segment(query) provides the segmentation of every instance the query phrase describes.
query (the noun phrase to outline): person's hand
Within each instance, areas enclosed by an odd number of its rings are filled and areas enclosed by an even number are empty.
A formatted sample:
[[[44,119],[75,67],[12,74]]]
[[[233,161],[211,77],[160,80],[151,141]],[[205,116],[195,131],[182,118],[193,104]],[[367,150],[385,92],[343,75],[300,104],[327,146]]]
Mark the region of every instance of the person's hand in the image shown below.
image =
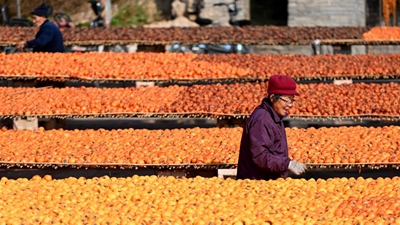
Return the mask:
[[[296,161],[290,161],[288,169],[293,173],[297,175],[299,175],[303,173],[307,170],[306,165]]]
[[[17,45],[17,49],[21,51],[25,48],[25,43],[23,40],[21,43],[20,41]]]

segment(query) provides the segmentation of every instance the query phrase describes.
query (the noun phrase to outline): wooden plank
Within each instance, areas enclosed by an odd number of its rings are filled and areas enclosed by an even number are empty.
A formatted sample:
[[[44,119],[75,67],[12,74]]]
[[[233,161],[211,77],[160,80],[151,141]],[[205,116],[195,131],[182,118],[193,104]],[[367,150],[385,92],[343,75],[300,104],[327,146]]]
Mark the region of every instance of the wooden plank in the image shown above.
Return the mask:
[[[142,81],[138,81],[134,84],[136,84],[136,88],[141,87],[153,87],[155,86],[155,82],[150,81],[146,82]]]
[[[337,85],[348,84],[352,84],[353,82],[353,80],[351,79],[334,79],[333,84]]]
[[[229,177],[232,178],[236,178],[237,173],[237,169],[218,169],[218,177],[220,178],[224,178],[224,179]]]

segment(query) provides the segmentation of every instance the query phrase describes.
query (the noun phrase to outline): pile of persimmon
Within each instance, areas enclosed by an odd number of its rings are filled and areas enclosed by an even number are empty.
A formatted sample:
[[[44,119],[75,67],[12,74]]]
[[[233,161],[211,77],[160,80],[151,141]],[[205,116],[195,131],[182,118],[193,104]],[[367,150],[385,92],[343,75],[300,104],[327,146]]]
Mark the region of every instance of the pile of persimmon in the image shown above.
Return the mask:
[[[372,29],[367,32],[363,34],[363,39],[370,40],[400,40],[400,28],[398,27],[373,27]]]
[[[395,163],[400,162],[400,128],[399,126],[369,127],[356,126],[348,127],[342,126],[328,128],[324,127],[316,129],[314,128],[301,129],[295,128],[286,128],[289,148],[289,157],[308,164],[352,164],[356,163],[367,164],[374,164],[374,162],[387,163]]]
[[[14,131],[10,130],[2,131],[1,143],[7,145],[1,150],[0,161],[7,162],[40,162],[49,163],[53,162],[62,163],[75,163],[79,164],[92,163],[141,164],[186,164],[193,163],[204,164],[237,163],[238,142],[229,140],[240,140],[240,128],[231,129],[225,128],[201,129],[195,129],[151,130],[144,129],[140,130],[129,129],[109,131],[105,130],[76,130],[72,131],[62,130],[55,130],[45,131],[41,129],[34,131]]]
[[[25,76],[50,79],[59,78],[89,80],[160,80],[171,79],[175,80],[228,79],[266,79],[275,74],[286,74],[298,80],[319,79],[326,79],[330,80],[344,77],[356,79],[373,78],[392,78],[400,76],[400,58],[400,54],[364,55],[318,55],[314,56],[296,55],[261,55],[251,54],[247,55],[237,54],[207,55],[166,53],[142,53],[60,53],[56,54],[38,53],[12,54],[0,54],[0,75],[4,78],[19,78]]]
[[[164,165],[179,164],[236,164],[238,160],[242,127],[234,128],[204,128],[161,130],[132,129],[110,130],[51,130],[45,131],[41,128],[34,131],[24,131],[4,130],[0,132],[0,144],[2,148],[0,152],[0,162],[5,163],[58,163],[87,165],[92,164],[142,165],[147,164]],[[355,164],[400,163],[400,126],[395,126],[375,127],[354,127],[322,128],[317,129],[311,128],[306,129],[286,128],[289,146],[289,158],[309,164]]]
[[[61,88],[22,88],[0,87],[0,115],[17,115],[26,116],[36,115],[75,117],[117,115],[126,117],[146,114],[152,116],[193,116],[197,117],[206,116],[210,117],[241,116],[248,116],[266,95],[267,83],[218,84],[183,86],[124,88],[97,88],[85,87],[77,88],[73,87]],[[367,84],[361,83],[337,85],[319,83],[321,84],[298,84],[298,91],[300,95],[290,111],[291,117],[372,117],[399,118],[400,114],[399,100],[400,96],[400,83],[375,83]]]
[[[194,27],[180,28],[176,27],[168,28],[119,27],[105,28],[75,28],[61,29],[65,42],[78,42],[83,41],[88,43],[93,42],[97,44],[107,41],[127,41],[131,43],[143,43],[147,44],[168,43],[172,43],[176,41],[182,41],[194,43],[204,42],[209,43],[221,42],[224,43],[258,43],[267,42],[271,44],[302,44],[307,44],[316,39],[327,39],[331,40],[338,39],[361,39],[363,33],[367,32],[369,28],[361,27],[288,27],[266,26],[225,27],[217,26],[219,27]],[[28,40],[35,37],[36,28],[13,27],[0,27],[0,42],[15,42]]]
[[[0,187],[2,191],[0,198],[0,220],[7,224],[175,224],[179,225],[218,224],[232,224],[236,225],[249,224],[272,224],[276,225],[287,224],[400,224],[400,177],[374,179],[370,178],[337,178],[325,180],[319,179],[281,179],[269,181],[243,180],[198,177],[194,178],[184,178],[145,176],[137,176],[118,178],[106,176],[92,179],[78,178],[53,179],[49,174],[43,177],[35,176],[31,179],[21,178],[16,180],[4,178],[0,179]]]

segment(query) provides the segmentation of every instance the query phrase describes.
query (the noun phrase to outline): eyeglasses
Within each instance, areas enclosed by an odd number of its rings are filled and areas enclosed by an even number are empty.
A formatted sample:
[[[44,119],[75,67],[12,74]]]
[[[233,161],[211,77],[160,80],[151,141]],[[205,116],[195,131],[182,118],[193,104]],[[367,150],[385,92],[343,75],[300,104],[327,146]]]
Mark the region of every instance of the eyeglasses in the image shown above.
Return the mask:
[[[294,105],[292,104],[296,101],[294,99],[290,99],[290,100],[282,98],[281,96],[279,99],[286,103],[288,105]]]

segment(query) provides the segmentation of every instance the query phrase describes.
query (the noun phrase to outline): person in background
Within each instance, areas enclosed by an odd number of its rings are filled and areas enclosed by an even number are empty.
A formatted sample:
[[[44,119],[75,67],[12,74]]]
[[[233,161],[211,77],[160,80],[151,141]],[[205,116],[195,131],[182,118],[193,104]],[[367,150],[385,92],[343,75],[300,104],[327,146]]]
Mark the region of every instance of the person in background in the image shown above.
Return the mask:
[[[33,21],[36,26],[40,28],[36,35],[35,39],[27,41],[20,42],[17,46],[18,50],[22,50],[27,47],[29,48],[33,48],[33,52],[52,52],[50,53],[59,52],[64,52],[64,48],[63,39],[62,35],[58,27],[53,23],[47,19],[48,9],[47,5],[44,2],[43,4],[34,9],[32,13],[33,17]]]
[[[296,82],[288,76],[282,75],[274,75],[269,79],[267,91],[268,96],[262,100],[261,104],[254,110],[245,125],[242,136],[240,147],[239,158],[237,172],[237,179],[244,179],[267,180],[288,177],[289,171],[297,175],[303,174],[306,170],[306,166],[299,162],[291,160],[288,156],[288,147],[286,134],[283,119],[287,116],[289,111],[292,107],[295,100],[294,97],[299,94],[296,90]]]

